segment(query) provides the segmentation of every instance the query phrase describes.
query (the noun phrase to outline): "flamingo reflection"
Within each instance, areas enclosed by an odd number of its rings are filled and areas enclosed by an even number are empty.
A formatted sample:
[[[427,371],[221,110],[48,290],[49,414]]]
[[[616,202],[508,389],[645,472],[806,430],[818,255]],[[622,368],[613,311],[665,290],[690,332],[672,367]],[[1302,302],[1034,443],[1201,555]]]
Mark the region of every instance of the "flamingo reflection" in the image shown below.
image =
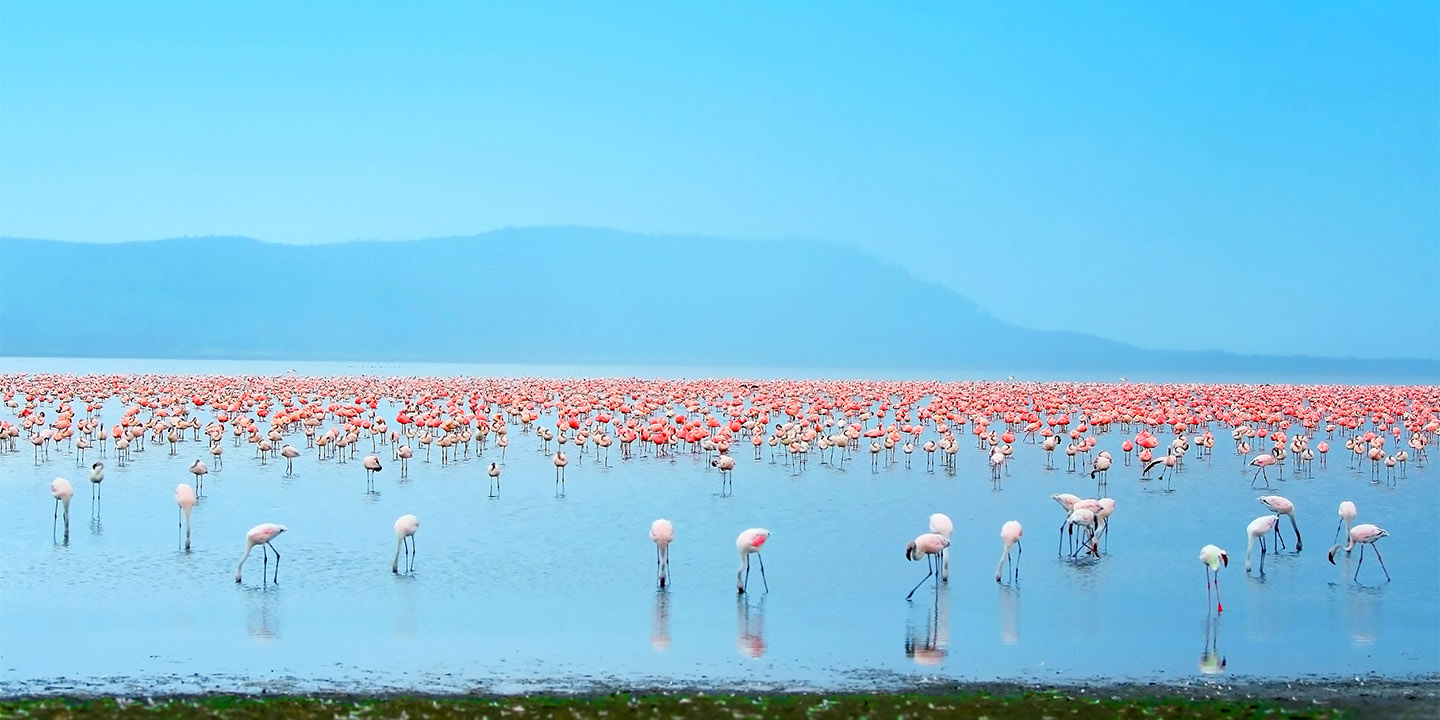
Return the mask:
[[[761,658],[767,649],[764,637],[764,604],[765,600],[763,596],[754,604],[749,602],[746,595],[737,595],[737,627],[736,638],[737,650],[743,655],[753,658]]]
[[[948,586],[942,585],[935,588],[932,605],[927,609],[923,635],[913,619],[907,623],[907,631],[905,645],[905,655],[920,665],[937,665],[943,662],[948,653],[949,633],[949,615]]]

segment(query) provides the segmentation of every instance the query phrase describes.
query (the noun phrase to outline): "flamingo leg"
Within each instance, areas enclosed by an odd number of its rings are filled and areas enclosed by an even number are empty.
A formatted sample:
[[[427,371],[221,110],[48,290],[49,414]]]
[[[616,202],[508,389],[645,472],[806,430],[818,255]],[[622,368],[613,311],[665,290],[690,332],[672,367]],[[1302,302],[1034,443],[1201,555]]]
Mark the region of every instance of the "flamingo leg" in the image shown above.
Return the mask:
[[[1363,564],[1364,550],[1365,545],[1361,543],[1360,548],[1360,552],[1356,567],[1356,571],[1353,577],[1354,581],[1358,582],[1358,573],[1361,566]]]
[[[275,553],[277,560],[277,564],[272,581],[278,585],[278,569],[280,562],[280,555],[276,549],[271,544],[267,542],[266,545],[269,549]]]
[[[907,601],[911,600],[914,594],[918,589],[922,585],[934,575],[934,571],[933,564],[927,563],[927,574],[910,592],[907,596]]]
[[[1388,583],[1391,579],[1386,568],[1383,562],[1383,558],[1380,554],[1377,546],[1371,546],[1377,556],[1377,560],[1379,561],[1386,576]]]
[[[764,583],[765,591],[768,595],[768,579],[766,579],[763,558],[759,552],[755,552],[756,557],[759,562],[760,568],[762,575],[762,582]]]

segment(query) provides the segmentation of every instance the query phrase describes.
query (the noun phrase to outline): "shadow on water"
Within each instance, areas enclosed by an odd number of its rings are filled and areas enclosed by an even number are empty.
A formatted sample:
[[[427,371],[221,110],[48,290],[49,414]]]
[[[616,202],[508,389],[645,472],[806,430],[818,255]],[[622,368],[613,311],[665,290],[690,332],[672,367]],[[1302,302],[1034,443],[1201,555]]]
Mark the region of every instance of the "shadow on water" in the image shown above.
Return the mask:
[[[921,665],[940,665],[948,655],[950,602],[948,584],[937,584],[933,591],[932,602],[921,606],[925,615],[923,624],[917,620],[913,609],[907,620],[904,650],[906,656]]]
[[[1218,635],[1221,619],[1217,615],[1209,614],[1204,622],[1204,646],[1198,664],[1199,671],[1203,674],[1210,675],[1224,673],[1227,663],[1225,658],[1218,649]]]
[[[1004,645],[1013,646],[1019,644],[1019,636],[1018,619],[1020,608],[1020,591],[1017,585],[1002,585],[998,587],[999,591],[1001,640]]]
[[[278,605],[279,601],[278,586],[271,585],[245,587],[245,613],[246,631],[248,635],[266,643],[280,639],[280,628],[278,618]]]
[[[753,658],[761,658],[767,650],[764,635],[764,613],[765,597],[761,596],[756,603],[749,603],[749,594],[737,594],[737,620],[736,643],[738,651],[743,655]]]
[[[659,589],[655,594],[650,643],[653,650],[657,652],[665,652],[671,647],[670,624],[670,595],[667,590]]]

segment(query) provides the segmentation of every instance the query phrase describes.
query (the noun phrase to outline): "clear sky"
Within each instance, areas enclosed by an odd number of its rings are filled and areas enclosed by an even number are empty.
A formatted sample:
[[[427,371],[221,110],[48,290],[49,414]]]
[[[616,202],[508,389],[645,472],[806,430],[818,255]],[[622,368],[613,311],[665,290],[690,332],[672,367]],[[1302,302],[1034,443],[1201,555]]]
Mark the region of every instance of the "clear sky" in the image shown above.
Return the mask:
[[[996,317],[1030,327],[1076,329],[1148,347],[1361,356],[1440,357],[1440,11],[1436,3],[937,3],[27,3],[0,1],[0,235],[95,241],[139,240],[188,235],[244,235],[283,243],[466,235],[502,227],[564,224],[755,239],[815,238],[859,246],[970,296]],[[821,302],[885,302],[885,289],[816,288]]]

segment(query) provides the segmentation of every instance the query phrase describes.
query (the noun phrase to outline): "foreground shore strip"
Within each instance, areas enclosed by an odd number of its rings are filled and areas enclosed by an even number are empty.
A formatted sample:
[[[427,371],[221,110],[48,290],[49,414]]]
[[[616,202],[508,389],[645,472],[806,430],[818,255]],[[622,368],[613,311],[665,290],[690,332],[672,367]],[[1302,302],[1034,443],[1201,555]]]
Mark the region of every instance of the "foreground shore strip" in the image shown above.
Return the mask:
[[[31,718],[397,718],[859,718],[1244,718],[1410,718],[1435,717],[1432,693],[1386,693],[1379,697],[1360,697],[1339,692],[1329,699],[1314,696],[1228,699],[1195,695],[1134,695],[1097,689],[1093,692],[947,693],[805,694],[676,694],[579,696],[429,697],[397,696],[276,697],[221,695],[170,698],[30,699],[0,701],[0,717]]]

